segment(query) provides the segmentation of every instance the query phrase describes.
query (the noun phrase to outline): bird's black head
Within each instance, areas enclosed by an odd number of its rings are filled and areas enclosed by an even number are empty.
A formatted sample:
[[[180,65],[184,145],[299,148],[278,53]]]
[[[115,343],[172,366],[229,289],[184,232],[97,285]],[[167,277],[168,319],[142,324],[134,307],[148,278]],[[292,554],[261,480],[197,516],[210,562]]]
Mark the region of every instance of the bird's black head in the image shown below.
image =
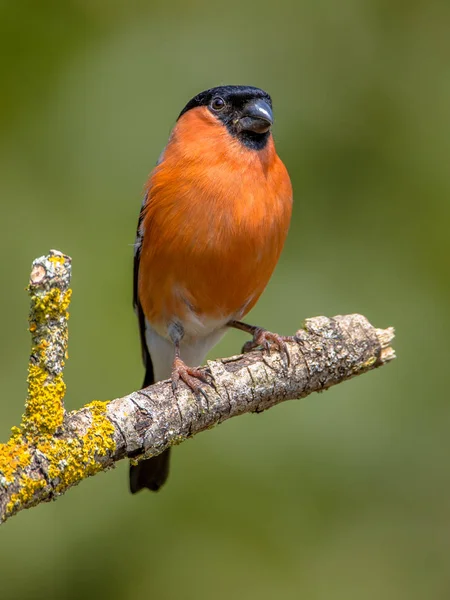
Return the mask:
[[[266,145],[270,135],[270,130],[273,123],[272,103],[271,98],[267,93],[258,88],[247,86],[220,86],[202,92],[193,98],[180,113],[179,118],[188,111],[196,107],[204,106],[225,125],[230,133],[241,141],[246,147],[257,150],[263,149]]]

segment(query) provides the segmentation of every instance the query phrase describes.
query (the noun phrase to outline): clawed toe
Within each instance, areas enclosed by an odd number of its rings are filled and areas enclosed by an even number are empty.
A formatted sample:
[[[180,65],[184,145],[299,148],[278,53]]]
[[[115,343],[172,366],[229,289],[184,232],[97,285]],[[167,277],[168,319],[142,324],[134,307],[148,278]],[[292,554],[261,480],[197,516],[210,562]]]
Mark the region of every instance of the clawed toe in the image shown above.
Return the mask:
[[[209,379],[200,369],[196,368],[188,367],[180,358],[176,358],[173,363],[172,376],[172,389],[174,394],[178,388],[180,378],[195,394],[200,394],[207,399],[206,391],[202,388],[202,383],[209,383]]]
[[[283,336],[266,330],[262,328],[257,328],[253,335],[253,340],[249,341],[245,343],[242,350],[245,353],[251,351],[261,346],[269,355],[272,347],[275,347],[287,357],[288,365],[290,364],[290,358],[287,345],[287,342],[295,341],[293,336]]]

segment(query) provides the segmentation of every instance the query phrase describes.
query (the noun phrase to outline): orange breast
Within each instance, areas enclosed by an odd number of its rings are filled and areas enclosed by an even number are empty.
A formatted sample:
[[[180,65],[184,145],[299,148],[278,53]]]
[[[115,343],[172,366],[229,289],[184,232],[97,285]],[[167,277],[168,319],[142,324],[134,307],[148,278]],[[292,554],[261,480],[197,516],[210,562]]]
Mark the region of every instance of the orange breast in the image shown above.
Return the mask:
[[[148,199],[143,220],[144,236],[139,274],[139,295],[146,318],[161,333],[165,335],[168,324],[175,319],[181,321],[187,332],[202,334],[202,326],[208,327],[207,323],[241,317],[251,309],[267,284],[278,260],[288,231],[292,205],[292,190],[288,173],[277,155],[271,138],[264,150],[258,152],[246,148],[228,133],[225,128],[205,107],[191,109],[179,120],[173,131],[162,162],[151,174],[148,185]]]

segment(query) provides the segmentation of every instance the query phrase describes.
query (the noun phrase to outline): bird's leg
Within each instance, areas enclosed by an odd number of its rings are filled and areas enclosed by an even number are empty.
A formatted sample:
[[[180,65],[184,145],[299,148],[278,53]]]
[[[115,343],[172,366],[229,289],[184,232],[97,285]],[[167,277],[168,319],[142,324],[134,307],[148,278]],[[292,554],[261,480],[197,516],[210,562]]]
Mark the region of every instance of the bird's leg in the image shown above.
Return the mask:
[[[177,323],[169,329],[169,334],[175,346],[175,355],[173,363],[171,376],[172,382],[172,389],[174,393],[176,392],[180,378],[195,394],[201,393],[204,397],[206,394],[202,387],[202,383],[208,383],[208,380],[206,376],[200,369],[187,366],[180,356],[180,344],[184,334],[184,330],[181,324]]]
[[[282,336],[276,333],[271,332],[263,328],[247,324],[240,321],[232,320],[227,323],[227,326],[241,330],[252,335],[253,339],[245,343],[242,349],[244,353],[249,352],[258,347],[263,347],[269,354],[272,346],[277,347],[279,351],[285,353],[289,363],[289,355],[286,342],[291,342],[296,340],[293,336]]]

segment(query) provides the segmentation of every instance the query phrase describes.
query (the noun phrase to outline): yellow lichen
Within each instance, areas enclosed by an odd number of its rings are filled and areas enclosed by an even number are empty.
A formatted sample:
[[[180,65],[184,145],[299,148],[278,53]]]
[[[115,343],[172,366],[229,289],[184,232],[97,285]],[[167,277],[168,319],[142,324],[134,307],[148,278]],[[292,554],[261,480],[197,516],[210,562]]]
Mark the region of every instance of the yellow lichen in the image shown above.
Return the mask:
[[[18,470],[26,467],[30,464],[31,456],[27,445],[18,431],[14,431],[12,436],[8,442],[0,445],[0,481],[6,486],[10,484],[14,481],[14,477]]]
[[[69,289],[62,295],[61,302],[61,309],[66,312],[68,308],[71,300],[72,291],[73,290]],[[66,314],[67,319],[68,318],[68,314]]]
[[[56,436],[50,434],[37,437],[31,433],[23,434],[19,428],[15,428],[11,439],[5,444],[0,444],[0,484],[5,487],[17,481],[17,474],[30,465],[31,459],[30,445],[33,445],[33,452],[37,451],[44,462],[48,462],[48,476],[54,493],[64,493],[67,488],[103,469],[99,459],[115,451],[114,427],[106,415],[107,402],[93,401],[82,410],[90,409],[91,423],[86,433],[79,437],[72,437],[63,431]],[[19,476],[17,492],[13,494],[6,508],[7,515],[11,515],[17,509],[32,506],[37,492],[47,486],[46,479],[36,479],[22,473]]]
[[[84,408],[90,409],[92,420],[86,434],[80,437],[69,438],[64,436],[54,438],[50,436],[39,441],[37,448],[49,462],[48,475],[54,484],[56,493],[65,491],[68,487],[101,470],[102,466],[98,459],[114,451],[115,445],[113,437],[114,427],[106,416],[106,402],[94,401]]]
[[[10,500],[6,507],[7,514],[12,514],[16,506],[23,507],[29,507],[38,501],[36,497],[36,492],[46,486],[45,480],[41,479],[35,479],[27,476],[23,476],[20,483],[21,485],[18,492],[12,495]]]
[[[76,435],[70,430],[64,429],[64,398],[66,387],[61,374],[56,374],[53,365],[54,357],[47,354],[53,350],[54,334],[45,327],[49,320],[59,321],[62,326],[57,333],[57,343],[65,346],[64,355],[67,359],[67,328],[62,320],[67,320],[71,289],[63,293],[55,287],[43,296],[33,295],[29,328],[33,338],[32,358],[28,371],[28,396],[21,426],[12,428],[10,441],[0,445],[0,487],[14,486],[14,491],[6,508],[7,516],[23,508],[31,506],[39,500],[39,490],[48,498],[47,486],[53,493],[63,493],[66,489],[104,468],[100,459],[115,451],[114,427],[106,415],[107,402],[95,401],[84,407],[83,412],[90,415],[90,423],[84,435]],[[43,465],[47,467],[47,479],[28,469],[35,453],[39,455]],[[48,259],[60,263],[64,262],[64,257],[54,256]]]
[[[353,370],[356,372],[369,369],[376,363],[377,359],[376,357],[372,356],[364,362],[359,364],[355,366]]]
[[[64,407],[63,403],[66,387],[61,375],[54,376],[52,381],[47,382],[48,374],[42,366],[30,364],[28,376],[28,396],[26,406],[26,410],[22,420],[22,426],[25,431],[34,434],[38,433],[51,435],[56,432],[58,428],[62,426],[64,415]]]
[[[69,289],[65,292],[63,294],[59,288],[54,288],[42,296],[33,296],[32,301],[32,323],[34,319],[39,323],[44,323],[49,319],[56,319],[63,316],[68,318],[68,314],[66,312],[70,303],[72,291]]]
[[[53,319],[68,318],[67,308],[70,302],[71,290],[62,293],[57,287],[42,296],[33,296],[30,327],[30,331],[35,335],[33,340],[34,344],[32,350],[33,362],[30,362],[28,373],[28,395],[25,413],[22,420],[22,427],[26,433],[36,435],[48,435],[53,434],[63,425],[64,411],[63,401],[66,388],[61,375],[50,375],[47,366],[47,352],[54,341],[42,338],[41,332],[48,320]],[[59,343],[67,344],[67,328],[63,328],[59,333]]]
[[[171,441],[170,444],[172,446],[178,445],[186,441],[186,437],[182,435],[176,435],[178,436],[174,436]],[[213,426],[209,427],[211,428],[215,427]]]
[[[55,263],[64,264],[65,262],[65,256],[61,255],[53,255],[48,257],[48,261],[51,262]]]

